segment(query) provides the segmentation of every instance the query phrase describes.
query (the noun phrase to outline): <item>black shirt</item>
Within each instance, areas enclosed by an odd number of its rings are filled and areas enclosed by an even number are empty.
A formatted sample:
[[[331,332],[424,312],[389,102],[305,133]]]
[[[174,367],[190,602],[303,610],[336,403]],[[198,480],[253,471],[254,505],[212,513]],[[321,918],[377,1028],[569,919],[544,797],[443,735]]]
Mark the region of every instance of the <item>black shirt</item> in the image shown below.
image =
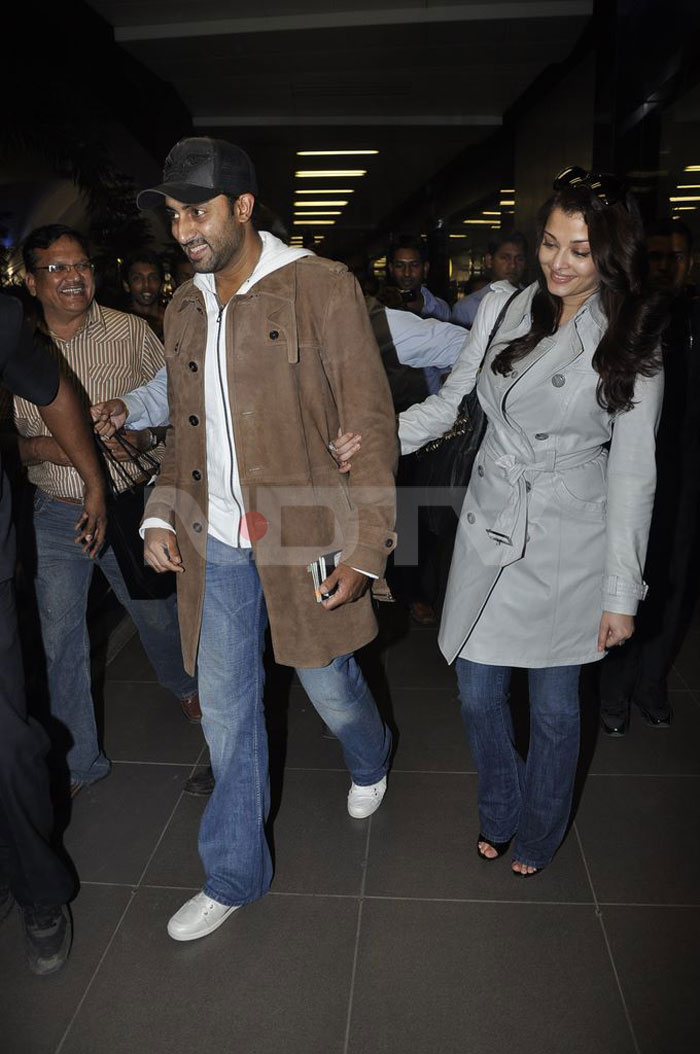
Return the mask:
[[[9,296],[0,295],[0,382],[14,394],[21,396],[41,406],[49,405],[56,398],[59,382],[58,366],[45,350],[35,344],[31,331],[24,321],[22,308],[19,301]],[[11,578],[14,572],[15,553],[11,527],[10,489],[2,464],[2,450],[0,447],[0,581]]]

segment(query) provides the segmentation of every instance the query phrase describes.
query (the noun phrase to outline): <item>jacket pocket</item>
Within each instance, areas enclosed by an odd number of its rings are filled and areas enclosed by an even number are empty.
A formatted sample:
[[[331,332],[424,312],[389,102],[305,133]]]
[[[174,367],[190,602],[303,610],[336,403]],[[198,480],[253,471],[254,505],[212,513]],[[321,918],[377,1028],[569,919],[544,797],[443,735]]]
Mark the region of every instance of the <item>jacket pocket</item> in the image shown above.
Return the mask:
[[[579,494],[574,493],[572,488],[577,481],[569,481],[570,471],[565,478],[558,476],[555,481],[554,491],[560,504],[566,512],[570,513],[577,517],[598,522],[604,522],[606,517],[606,500],[604,494],[600,497],[596,498],[587,493],[588,486]]]

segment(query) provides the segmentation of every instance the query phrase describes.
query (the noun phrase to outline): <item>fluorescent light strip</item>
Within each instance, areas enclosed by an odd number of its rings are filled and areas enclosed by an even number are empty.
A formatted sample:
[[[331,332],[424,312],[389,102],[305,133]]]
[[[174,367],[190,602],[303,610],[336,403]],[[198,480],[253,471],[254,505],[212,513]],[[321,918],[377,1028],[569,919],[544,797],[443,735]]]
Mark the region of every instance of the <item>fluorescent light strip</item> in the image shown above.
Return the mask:
[[[488,219],[468,219],[462,222],[466,224],[485,225],[492,226],[492,221]]]
[[[317,189],[299,188],[295,190],[295,195],[323,195],[330,194],[334,195],[341,194],[350,194],[354,193],[354,188]]]
[[[297,151],[297,156],[348,156],[371,155],[378,155],[379,150],[363,149],[358,150],[329,150],[307,151]]]
[[[697,209],[697,206],[675,206],[673,211],[693,211]]]
[[[334,225],[336,221],[334,220],[294,220],[293,223],[295,226],[304,225],[313,227],[317,226]]]
[[[501,210],[493,211],[482,210],[482,215],[485,216],[500,216],[501,214]]]
[[[465,239],[469,236],[465,234],[450,234],[449,237],[451,239]]]
[[[498,203],[501,207],[506,206],[511,206],[515,204],[515,200],[502,200]]]
[[[345,200],[331,200],[294,201],[294,208],[302,208],[322,206],[344,206],[349,203]]]
[[[700,172],[700,165],[688,165],[690,166],[685,166],[684,171],[689,172]]]
[[[310,178],[361,177],[366,174],[366,170],[351,170],[300,170],[295,172],[295,178]]]
[[[294,215],[298,217],[305,218],[320,216],[337,216],[341,215],[341,210],[326,210],[324,211],[295,212]]]
[[[500,194],[515,194],[515,189],[513,188],[506,188],[508,189],[501,188],[499,191]]]
[[[693,189],[700,189],[700,184],[684,184],[686,185],[678,184],[676,188],[680,190]]]
[[[668,201],[675,202],[685,202],[700,201],[700,196],[694,196],[685,195],[681,196],[671,196]]]

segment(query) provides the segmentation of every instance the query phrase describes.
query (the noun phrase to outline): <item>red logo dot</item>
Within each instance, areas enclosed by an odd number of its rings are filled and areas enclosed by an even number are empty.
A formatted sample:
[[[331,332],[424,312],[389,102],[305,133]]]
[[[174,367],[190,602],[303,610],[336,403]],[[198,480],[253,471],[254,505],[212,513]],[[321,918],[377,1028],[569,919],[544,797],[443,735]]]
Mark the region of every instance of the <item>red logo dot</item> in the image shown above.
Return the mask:
[[[242,519],[241,526],[241,535],[252,542],[259,541],[267,533],[268,527],[268,523],[264,515],[256,511],[252,511],[245,514]]]

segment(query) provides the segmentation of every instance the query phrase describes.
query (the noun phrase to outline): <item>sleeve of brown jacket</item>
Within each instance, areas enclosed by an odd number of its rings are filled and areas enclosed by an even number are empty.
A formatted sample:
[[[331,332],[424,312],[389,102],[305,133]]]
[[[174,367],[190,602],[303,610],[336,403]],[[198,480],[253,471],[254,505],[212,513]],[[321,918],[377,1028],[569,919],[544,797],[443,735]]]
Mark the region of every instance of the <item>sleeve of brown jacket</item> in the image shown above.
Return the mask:
[[[351,430],[362,435],[362,449],[352,462],[348,493],[356,517],[357,529],[353,545],[342,553],[342,563],[380,577],[383,573],[387,557],[395,546],[395,474],[398,456],[398,445],[395,416],[389,387],[363,295],[354,277],[346,271],[335,273],[322,326],[321,357],[338,410],[340,424],[343,431]]]

